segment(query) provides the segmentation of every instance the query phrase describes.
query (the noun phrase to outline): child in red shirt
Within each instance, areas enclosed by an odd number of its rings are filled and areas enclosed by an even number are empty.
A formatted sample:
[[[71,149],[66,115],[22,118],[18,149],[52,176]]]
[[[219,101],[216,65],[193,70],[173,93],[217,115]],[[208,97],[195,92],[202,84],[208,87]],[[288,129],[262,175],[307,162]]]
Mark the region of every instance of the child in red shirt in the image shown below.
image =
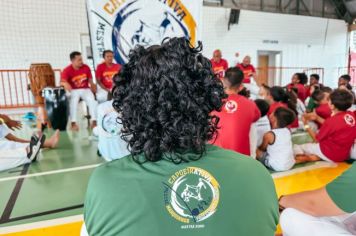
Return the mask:
[[[319,128],[321,127],[325,120],[331,117],[332,113],[331,109],[329,105],[329,101],[330,93],[332,92],[331,88],[327,87],[323,87],[322,89],[314,91],[311,96],[317,106],[312,113],[304,114],[304,118],[309,121],[315,121]]]
[[[354,101],[352,94],[348,91],[337,89],[330,94],[330,100],[329,104],[333,114],[330,118],[326,119],[318,134],[315,134],[307,124],[305,128],[308,132],[314,141],[314,143],[309,143],[301,145],[294,145],[294,152],[296,156],[296,162],[299,163],[313,161],[323,160],[331,162],[341,162],[350,158],[350,152],[356,138],[356,118],[354,113],[346,110],[350,108]]]
[[[279,86],[275,86],[271,88],[270,89],[266,98],[266,99],[270,104],[270,108],[267,114],[270,119],[271,114],[278,108],[281,107],[292,109],[291,110],[295,113],[296,117],[292,124],[288,127],[291,128],[298,128],[299,126],[298,119],[297,117],[298,113],[296,109],[296,101],[293,100],[291,94],[283,88]]]
[[[288,90],[289,89],[293,88],[293,87],[298,89],[298,93],[297,94],[299,99],[304,103],[307,96],[306,95],[306,91],[305,84],[307,83],[308,79],[307,75],[304,73],[297,73],[293,75],[291,83],[287,85]]]
[[[246,155],[250,155],[250,144],[249,135],[252,123],[256,122],[261,116],[259,109],[253,101],[243,96],[236,94],[243,89],[242,83],[244,76],[242,71],[235,67],[227,70],[223,80],[225,91],[228,95],[220,112],[214,112],[214,115],[218,116],[220,120],[219,123],[220,128],[216,137],[212,141],[214,144],[223,148],[232,150]]]

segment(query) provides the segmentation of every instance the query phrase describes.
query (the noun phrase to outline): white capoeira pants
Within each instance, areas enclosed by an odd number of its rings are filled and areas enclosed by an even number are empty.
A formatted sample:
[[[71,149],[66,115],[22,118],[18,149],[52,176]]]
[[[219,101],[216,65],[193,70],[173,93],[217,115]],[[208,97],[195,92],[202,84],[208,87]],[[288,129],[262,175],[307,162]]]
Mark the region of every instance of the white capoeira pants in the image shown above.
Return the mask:
[[[98,89],[96,95],[97,100],[100,105],[102,103],[108,101],[108,92],[99,86],[98,85]]]
[[[304,213],[295,209],[291,208],[286,208],[282,213],[280,217],[280,222],[283,233],[283,236],[304,236],[308,235],[317,236],[326,236],[349,235],[355,235],[356,232],[352,232],[352,225],[354,214],[348,214],[343,216],[331,217],[315,217]]]
[[[0,143],[0,171],[2,171],[26,164],[31,162],[29,158],[27,156],[27,152],[26,148],[30,145],[29,144],[16,142],[5,140],[1,140]]]
[[[315,155],[317,156],[324,161],[333,162],[333,161],[326,157],[322,152],[318,143],[305,143],[307,144],[295,145],[293,147],[294,155]]]
[[[70,107],[70,116],[71,122],[75,122],[77,121],[77,117],[78,105],[80,99],[84,100],[89,109],[89,113],[92,121],[95,121],[97,117],[97,112],[96,114],[97,106],[97,102],[92,92],[89,88],[85,89],[74,89],[69,93]]]

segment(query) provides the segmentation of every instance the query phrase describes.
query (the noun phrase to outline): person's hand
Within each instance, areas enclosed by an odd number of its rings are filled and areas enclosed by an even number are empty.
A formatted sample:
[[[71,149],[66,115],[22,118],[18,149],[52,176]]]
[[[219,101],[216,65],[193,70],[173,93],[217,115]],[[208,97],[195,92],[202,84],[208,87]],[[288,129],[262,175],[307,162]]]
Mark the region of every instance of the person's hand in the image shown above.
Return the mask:
[[[22,126],[21,122],[15,120],[9,119],[11,120],[5,121],[5,122],[8,128],[14,131],[15,129],[19,129],[18,130],[22,128]]]
[[[263,156],[263,151],[262,151],[258,148],[256,151],[256,158],[259,159]]]
[[[312,112],[308,114],[308,118],[309,120],[313,120],[313,121],[317,120],[318,116],[315,112],[314,110],[313,112]]]
[[[62,81],[60,85],[63,86],[66,91],[71,92],[72,88],[70,84],[66,82],[64,82]]]
[[[95,84],[91,84],[91,90],[95,95],[97,91],[97,86]]]
[[[302,121],[305,126],[308,122],[308,114],[304,114],[302,117]]]

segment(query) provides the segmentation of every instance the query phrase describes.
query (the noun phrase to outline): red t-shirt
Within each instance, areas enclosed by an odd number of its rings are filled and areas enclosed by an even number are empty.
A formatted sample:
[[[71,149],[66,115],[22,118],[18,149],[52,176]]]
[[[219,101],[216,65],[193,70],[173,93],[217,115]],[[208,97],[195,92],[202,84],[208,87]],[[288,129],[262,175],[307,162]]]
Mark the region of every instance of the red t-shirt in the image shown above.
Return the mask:
[[[101,81],[100,82],[108,89],[112,89],[113,85],[113,76],[119,72],[121,68],[121,65],[117,64],[114,64],[110,67],[107,66],[105,62],[103,63],[98,65],[96,71],[96,79]]]
[[[249,83],[251,82],[250,75],[251,73],[255,73],[256,71],[253,65],[249,64],[250,65],[245,66],[241,63],[242,64],[237,64],[236,67],[238,67],[244,74],[244,78],[243,83]]]
[[[275,102],[271,104],[269,110],[267,114],[268,117],[270,117],[270,116],[277,108],[281,107],[288,108],[288,105],[282,102]],[[288,128],[297,128],[299,127],[299,123],[298,118],[297,116],[296,118],[291,125],[288,126]]]
[[[298,89],[298,93],[297,95],[300,100],[304,103],[306,98],[307,98],[307,91],[304,85],[300,84],[292,84],[292,83],[287,85],[287,88],[290,89],[294,87],[296,87]]]
[[[67,66],[62,72],[61,75],[61,80],[69,83],[73,89],[89,88],[89,81],[92,77],[90,67],[84,64],[78,70],[74,69],[72,65]]]
[[[332,112],[328,103],[324,103],[326,104],[320,104],[315,110],[317,115],[323,118],[324,119],[330,118],[332,113]]]
[[[220,62],[215,62],[212,58],[211,61],[212,67],[214,74],[217,74],[219,78],[223,78],[225,76],[225,72],[228,68],[228,63],[225,59],[221,59]]]
[[[306,88],[306,98],[310,97],[311,95],[311,87],[309,86],[304,87]]]
[[[325,104],[320,104],[315,110],[316,114],[325,120],[326,120],[326,119],[331,117],[332,112],[328,104],[327,103]],[[319,128],[323,125],[318,123]]]
[[[356,138],[356,118],[354,113],[348,111],[346,112],[341,112],[327,119],[324,123],[316,137],[320,145],[321,150],[324,155],[331,160],[335,162],[341,162],[347,160],[349,157],[351,148]]]
[[[250,155],[250,145],[249,136],[251,124],[255,122],[259,119],[261,115],[259,110],[255,103],[247,98],[237,94],[233,94],[228,97],[224,103],[223,107],[221,112],[214,112],[212,113],[220,118],[219,126],[221,127],[218,132],[215,142],[213,138],[212,142],[218,146],[227,149],[233,150],[246,155]]]

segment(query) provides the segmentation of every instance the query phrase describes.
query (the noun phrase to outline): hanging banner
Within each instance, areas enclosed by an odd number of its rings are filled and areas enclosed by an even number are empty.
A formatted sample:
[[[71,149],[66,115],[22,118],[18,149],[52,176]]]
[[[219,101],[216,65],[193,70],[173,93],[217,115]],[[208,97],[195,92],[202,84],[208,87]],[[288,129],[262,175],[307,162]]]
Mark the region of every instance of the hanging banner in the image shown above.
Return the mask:
[[[194,45],[200,38],[201,13],[203,4],[203,0],[87,0],[87,6],[93,56],[95,66],[102,62],[102,52],[107,49],[113,50],[116,62],[123,65],[127,62],[129,51],[137,45],[148,46],[161,43],[164,38],[186,36]]]

